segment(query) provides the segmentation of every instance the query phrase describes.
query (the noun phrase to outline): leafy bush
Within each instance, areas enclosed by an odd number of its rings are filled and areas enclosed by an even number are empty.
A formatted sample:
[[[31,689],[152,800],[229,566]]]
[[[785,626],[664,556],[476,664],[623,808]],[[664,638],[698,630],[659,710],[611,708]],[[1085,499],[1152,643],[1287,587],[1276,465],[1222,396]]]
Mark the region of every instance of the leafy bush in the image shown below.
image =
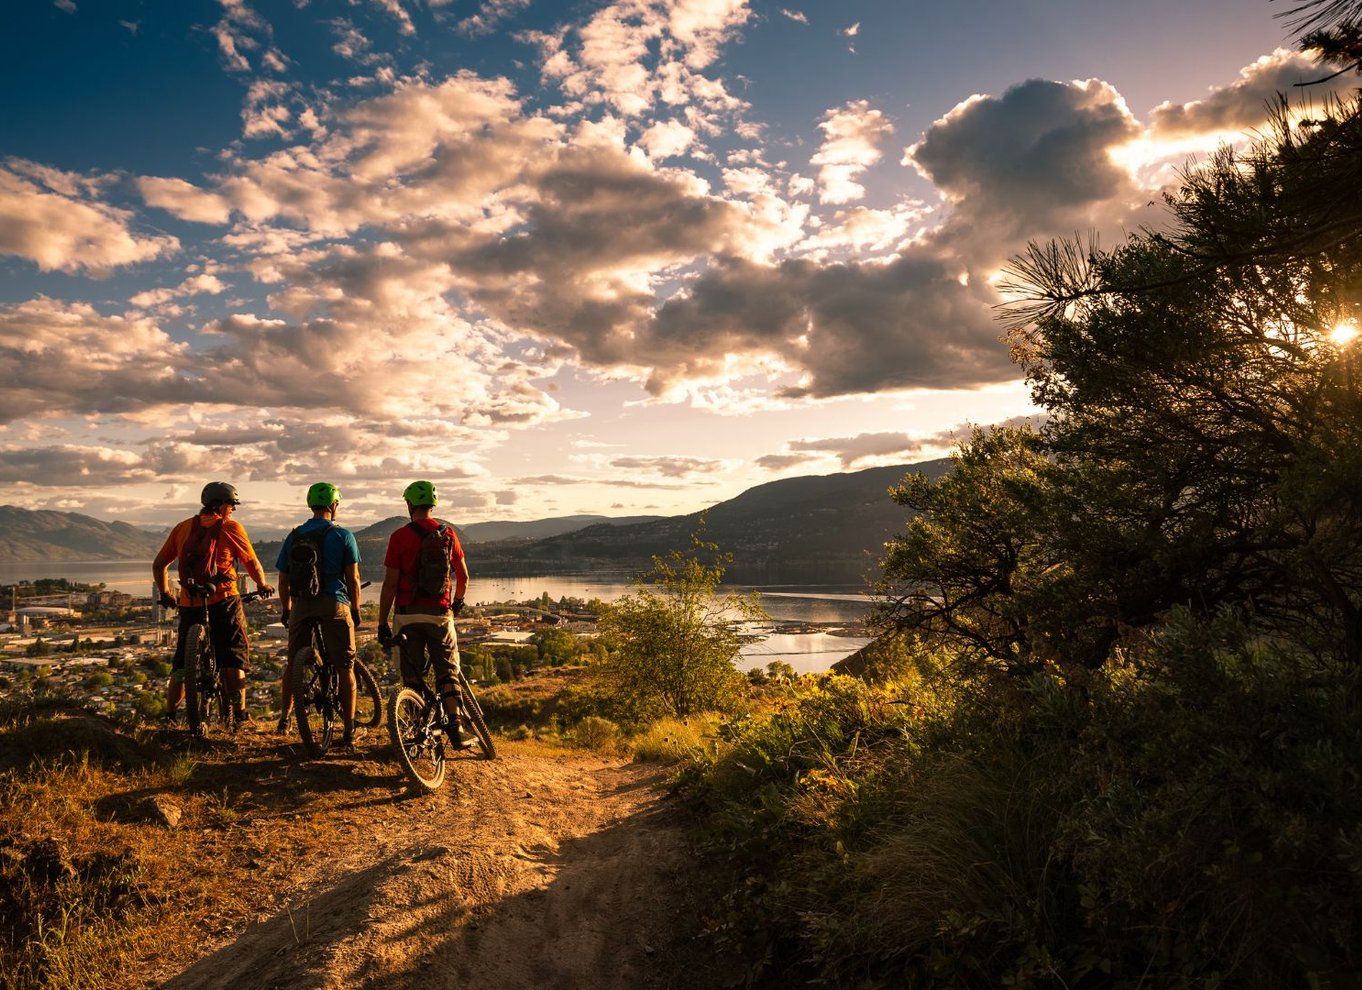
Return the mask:
[[[1160,635],[1078,685],[1047,673],[1009,683],[959,683],[928,675],[906,694],[830,677],[774,711],[725,724],[717,756],[694,757],[681,788],[706,817],[705,848],[732,868],[733,884],[715,914],[713,936],[752,961],[752,982],[817,978],[830,985],[995,986],[1350,987],[1362,979],[1362,796],[1357,784],[1362,751],[1355,670],[1255,640],[1231,617],[1204,624],[1183,614]]]
[[[1244,987],[1355,985],[1362,975],[1362,804],[1357,768],[1362,765],[1362,725],[1357,721],[1358,671],[1294,652],[1281,645],[1256,641],[1232,618],[1199,625],[1183,614],[1136,661],[1130,676],[1105,678],[1094,698],[1094,715],[1079,738],[1072,772],[1086,794],[1067,821],[1057,852],[1073,863],[1088,924],[1098,938],[1124,950],[1124,957],[1110,959],[1113,971],[1165,980],[1193,978]]]
[[[622,734],[619,726],[608,719],[593,715],[583,719],[574,726],[569,737],[572,743],[579,747],[605,753],[612,753],[618,750],[622,741]]]
[[[717,735],[721,716],[714,714],[705,714],[684,719],[665,718],[653,723],[628,741],[635,760],[646,762],[672,763],[683,759],[704,760],[711,751]]]
[[[684,717],[703,711],[736,709],[743,681],[732,665],[742,647],[737,622],[766,617],[754,597],[738,595],[719,596],[716,591],[729,558],[695,535],[689,553],[673,551],[665,557],[653,557],[653,568],[634,582],[637,589],[606,608],[600,624],[605,654],[596,665],[604,685],[628,720],[640,724],[665,715]]]

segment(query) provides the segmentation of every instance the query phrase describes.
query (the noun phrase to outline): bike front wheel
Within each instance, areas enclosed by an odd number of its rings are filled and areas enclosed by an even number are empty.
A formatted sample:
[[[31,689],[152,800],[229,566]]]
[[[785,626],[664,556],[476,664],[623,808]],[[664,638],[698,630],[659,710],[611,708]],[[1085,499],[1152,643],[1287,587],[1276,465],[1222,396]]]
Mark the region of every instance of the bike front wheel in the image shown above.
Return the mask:
[[[185,631],[184,658],[184,680],[186,720],[189,731],[193,736],[200,737],[204,736],[214,716],[221,714],[221,696],[217,683],[217,673],[205,625],[195,623]]]
[[[383,717],[383,705],[379,686],[373,674],[363,662],[357,659],[354,664],[356,709],[355,714],[355,725],[364,728],[376,728],[381,724]]]
[[[482,758],[490,760],[496,757],[495,746],[481,709],[465,676],[461,675],[459,679],[463,712],[466,724],[473,732],[479,743],[479,751]]]
[[[389,699],[388,726],[390,739],[405,773],[421,790],[432,792],[440,787],[445,777],[445,737],[435,718],[435,703],[428,704],[419,693],[409,688],[403,687],[394,692]]]
[[[311,759],[321,758],[331,747],[336,738],[337,727],[344,725],[340,707],[339,679],[335,668],[323,662],[317,650],[309,647],[299,651],[294,657],[291,667],[293,682],[293,703],[304,753]]]

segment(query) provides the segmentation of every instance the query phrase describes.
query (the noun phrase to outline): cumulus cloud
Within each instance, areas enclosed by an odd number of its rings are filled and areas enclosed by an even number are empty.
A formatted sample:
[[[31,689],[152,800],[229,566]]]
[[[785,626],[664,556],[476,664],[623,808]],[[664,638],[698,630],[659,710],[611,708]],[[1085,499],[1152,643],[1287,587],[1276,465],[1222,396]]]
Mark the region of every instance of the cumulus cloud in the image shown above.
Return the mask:
[[[697,122],[718,132],[719,118],[739,112],[746,104],[731,95],[721,81],[702,72],[716,60],[720,49],[752,16],[747,0],[619,0],[600,9],[581,28],[523,36],[540,47],[541,73],[545,84],[556,85],[568,96],[588,106],[604,105],[627,118],[642,116],[660,103],[692,108]]]
[[[287,58],[273,45],[270,25],[243,0],[219,0],[223,14],[210,31],[216,41],[223,65],[229,72],[248,73],[254,71],[247,53],[260,53],[262,66],[277,71],[287,65]]]
[[[872,258],[906,245],[909,240],[924,233],[928,223],[934,217],[932,208],[917,200],[907,200],[887,209],[876,209],[859,206],[840,211],[827,220],[817,223],[813,232],[797,246],[802,256],[815,260],[827,260],[848,254],[863,258]]]
[[[114,448],[79,445],[58,445],[35,447],[0,444],[0,483],[67,487],[123,485],[129,482],[153,480],[154,474],[142,466],[140,455],[134,452]]]
[[[217,193],[201,189],[180,178],[140,177],[136,181],[137,187],[147,205],[165,210],[180,219],[200,223],[222,224],[230,220],[231,206],[224,197]]]
[[[655,356],[649,390],[663,392],[676,376],[716,374],[730,353],[777,352],[802,372],[801,382],[782,391],[788,397],[828,397],[841,394],[913,388],[968,388],[1016,377],[989,310],[992,293],[962,283],[955,265],[923,250],[911,250],[884,264],[845,263],[821,265],[799,259],[768,267],[733,261],[716,267],[694,283],[685,294],[663,304],[635,344]]]
[[[216,275],[209,273],[200,273],[187,278],[174,288],[148,290],[135,294],[129,301],[134,307],[147,308],[164,304],[170,300],[203,294],[216,295],[226,291],[226,286]]]
[[[680,121],[670,120],[659,122],[649,126],[640,137],[638,143],[655,160],[670,158],[686,152],[695,142],[696,136],[692,129]]]
[[[683,478],[698,474],[711,474],[724,470],[727,465],[725,461],[711,458],[700,458],[681,456],[662,455],[660,456],[624,456],[610,459],[609,465],[614,468],[635,472],[643,472],[670,478]]]
[[[171,254],[180,247],[176,238],[168,235],[142,235],[133,230],[133,214],[93,198],[98,185],[76,175],[51,169],[25,168],[28,163],[11,161],[0,167],[0,253],[15,255],[34,262],[41,270],[101,272]]]
[[[0,305],[0,380],[7,384],[0,392],[0,422],[67,414],[131,414],[182,400],[189,381],[182,371],[187,346],[175,342],[148,318],[103,317],[87,304],[68,304],[42,297],[19,304]]]
[[[655,160],[691,151],[698,136],[688,116],[642,122],[611,115],[572,127],[528,110],[510,82],[463,72],[437,82],[406,78],[380,96],[318,111],[311,142],[257,156],[231,155],[204,189],[178,179],[139,179],[143,199],[184,219],[215,223],[241,218],[223,242],[250,254],[246,270],[272,289],[269,313],[242,311],[205,325],[199,353],[210,354],[221,381],[195,380],[194,401],[207,406],[236,400],[226,383],[285,409],[345,411],[375,424],[399,421],[406,409],[425,408],[442,424],[502,429],[573,417],[541,383],[570,359],[606,373],[636,375],[653,395],[737,408],[747,399],[730,384],[741,375],[764,381],[773,398],[787,401],[916,388],[972,388],[1015,378],[990,309],[997,300],[985,268],[1038,232],[1066,233],[1080,218],[1113,217],[1132,199],[1133,184],[1110,154],[1139,130],[1117,93],[1104,83],[1026,82],[996,97],[974,97],[931,125],[906,158],[943,191],[944,209],[908,200],[887,209],[852,206],[814,221],[781,191],[796,179],[750,155],[722,171],[722,194],[688,168],[660,168]],[[565,54],[564,75],[624,86],[609,71],[645,67],[642,85],[660,95],[659,51],[676,70],[694,73],[711,62],[716,45],[750,17],[745,3],[727,0],[667,4],[637,0],[599,10],[588,26],[545,45]],[[876,163],[893,126],[866,101],[853,101],[824,115],[824,142],[814,158],[824,201],[840,202],[859,194],[858,176]],[[133,304],[151,307],[212,286],[189,278],[173,289],[147,290]],[[260,87],[258,103],[289,99],[285,89]],[[187,361],[169,366],[181,386],[195,368]],[[609,38],[627,58],[611,63],[603,53]],[[365,244],[327,243],[364,230]],[[771,457],[791,458],[820,452],[810,447]],[[73,180],[68,197],[87,195]]]
[[[471,37],[481,37],[492,33],[505,21],[530,5],[531,0],[483,0],[477,13],[460,20],[457,25],[457,30]]]
[[[1118,92],[1100,79],[1068,83],[1031,80],[1010,88],[998,97],[972,96],[933,124],[904,158],[935,184],[953,208],[954,237],[965,239],[973,233],[980,245],[1001,239],[1012,245],[1029,238],[1059,236],[1109,219],[1112,203],[1122,208],[1139,197],[1129,173],[1113,160],[1112,150],[1138,136],[1140,129]]]
[[[893,133],[893,126],[883,114],[864,100],[857,100],[827,112],[819,126],[824,133],[824,141],[818,152],[810,160],[819,170],[820,195],[824,202],[839,204],[862,198],[865,190],[855,179],[881,159],[880,143]]]
[[[292,88],[284,82],[268,80],[256,80],[249,88],[242,112],[243,126],[243,136],[250,138],[274,137],[287,138],[292,132],[293,112],[287,104]]]
[[[757,458],[755,464],[770,471],[783,471],[802,466],[817,460],[815,456],[807,454],[768,454]]]
[[[410,15],[403,6],[401,0],[370,0],[376,7],[389,15],[397,22],[399,31],[403,35],[412,36],[416,34],[415,27]]]
[[[1242,69],[1238,80],[1228,86],[1214,88],[1206,98],[1186,103],[1165,102],[1151,111],[1149,121],[1150,135],[1157,140],[1209,133],[1240,132],[1257,127],[1266,116],[1266,108],[1277,101],[1278,94],[1295,92],[1299,84],[1319,79],[1329,73],[1321,71],[1317,63],[1306,53],[1279,49]],[[1311,99],[1322,101],[1333,95],[1353,92],[1356,88],[1356,78],[1345,74],[1311,87],[1309,91]]]
[[[343,236],[365,226],[412,222],[477,222],[485,228],[500,213],[492,199],[503,185],[519,180],[527,164],[553,157],[551,143],[561,134],[561,126],[541,117],[524,115],[514,91],[506,80],[484,80],[469,73],[460,73],[437,84],[406,81],[387,94],[354,104],[331,120],[329,127],[319,121],[313,129],[324,135],[316,146],[289,147],[260,157],[235,159],[217,181],[211,197],[198,195],[192,186],[161,180],[142,180],[143,195],[165,209],[206,217],[234,209],[253,227],[280,222],[327,237]]]
[[[902,432],[882,432],[878,433],[865,433],[850,437],[790,441],[788,445],[791,451],[834,454],[845,469],[865,459],[902,458],[916,455],[922,448],[921,442]]]
[[[801,24],[808,24],[808,18],[803,12],[792,10],[787,8],[781,8],[780,13],[786,18]]]

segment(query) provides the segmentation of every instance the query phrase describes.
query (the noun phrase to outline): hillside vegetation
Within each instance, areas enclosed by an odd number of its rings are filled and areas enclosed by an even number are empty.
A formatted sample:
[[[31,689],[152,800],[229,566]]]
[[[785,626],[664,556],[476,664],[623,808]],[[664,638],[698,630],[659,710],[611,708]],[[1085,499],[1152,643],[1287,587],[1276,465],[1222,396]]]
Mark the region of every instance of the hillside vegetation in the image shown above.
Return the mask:
[[[1302,120],[1283,107],[1275,130],[1244,155],[1226,151],[1184,179],[1167,233],[1137,235],[1109,253],[1084,244],[1037,245],[1015,263],[1014,350],[1048,419],[1044,428],[980,431],[960,449],[949,475],[907,479],[894,498],[914,514],[885,556],[881,640],[860,658],[873,683],[843,678],[801,683],[782,705],[726,724],[714,751],[696,756],[682,787],[707,820],[707,849],[732,872],[712,933],[747,954],[751,985],[948,988],[1348,988],[1362,986],[1362,336],[1362,199],[1362,102],[1355,99]],[[1332,39],[1352,65],[1362,53],[1354,27]],[[1356,10],[1357,4],[1323,3],[1319,11]]]
[[[726,579],[739,582],[840,583],[864,581],[875,571],[886,541],[901,529],[908,514],[885,496],[911,470],[935,478],[951,467],[948,459],[913,465],[900,465],[840,474],[787,479],[758,486],[702,512],[622,526],[597,525],[520,546],[498,544],[478,547],[478,573],[523,573],[525,568],[633,573],[647,568],[650,559],[686,545],[704,515],[706,536],[733,556]]]

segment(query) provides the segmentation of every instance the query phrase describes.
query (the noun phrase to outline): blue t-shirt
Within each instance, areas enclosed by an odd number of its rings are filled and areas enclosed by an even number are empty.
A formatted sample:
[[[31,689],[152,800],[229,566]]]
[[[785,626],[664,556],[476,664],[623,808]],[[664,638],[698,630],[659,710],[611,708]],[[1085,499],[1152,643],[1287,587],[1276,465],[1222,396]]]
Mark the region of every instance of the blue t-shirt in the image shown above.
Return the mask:
[[[321,568],[321,595],[333,597],[342,604],[350,604],[345,584],[344,575],[350,564],[359,564],[360,554],[356,540],[350,531],[325,519],[314,518],[301,525],[298,530],[304,533],[310,533],[320,529],[330,529],[322,541]],[[288,574],[289,558],[293,535],[291,531],[283,543],[275,568],[281,573]]]

